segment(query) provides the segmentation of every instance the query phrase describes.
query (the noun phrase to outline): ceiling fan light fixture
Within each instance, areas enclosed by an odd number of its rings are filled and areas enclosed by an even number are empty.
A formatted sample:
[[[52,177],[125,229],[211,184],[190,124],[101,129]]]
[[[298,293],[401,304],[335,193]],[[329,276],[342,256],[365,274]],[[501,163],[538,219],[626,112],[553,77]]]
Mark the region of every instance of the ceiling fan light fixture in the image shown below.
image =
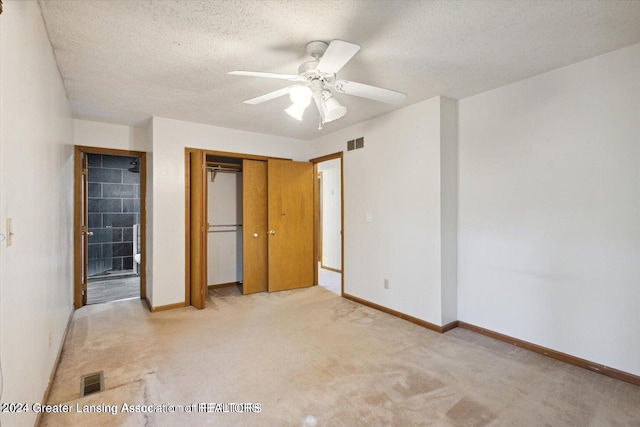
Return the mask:
[[[334,98],[329,91],[323,91],[323,99],[322,106],[324,114],[324,122],[331,122],[338,119],[342,118],[347,112],[346,107],[342,106],[337,99]]]
[[[312,94],[311,89],[305,86],[293,86],[289,88],[289,93],[292,104],[289,108],[285,109],[285,112],[298,121],[302,121],[302,117],[306,108],[309,105],[312,98]]]
[[[302,117],[307,106],[308,105],[302,105],[294,103],[291,106],[286,109],[285,110],[286,113],[295,119],[299,121],[302,121]]]
[[[310,88],[305,86],[292,86],[290,89],[290,98],[292,103],[297,106],[304,107],[308,106],[310,102],[312,97],[312,93]]]

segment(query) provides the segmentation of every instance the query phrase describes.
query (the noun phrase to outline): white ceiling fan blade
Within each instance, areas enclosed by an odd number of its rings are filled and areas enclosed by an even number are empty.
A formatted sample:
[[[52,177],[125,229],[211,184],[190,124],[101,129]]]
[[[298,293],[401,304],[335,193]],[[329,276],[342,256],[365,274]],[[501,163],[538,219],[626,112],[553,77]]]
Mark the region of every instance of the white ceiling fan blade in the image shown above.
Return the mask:
[[[321,58],[316,69],[319,71],[326,73],[337,73],[361,48],[359,45],[339,40],[333,40],[329,45],[327,49]]]
[[[280,79],[294,81],[300,81],[305,80],[298,75],[290,74],[269,73],[263,72],[239,71],[231,71],[226,74],[235,75],[253,77],[258,77]]]
[[[335,88],[338,92],[370,99],[377,101],[395,105],[398,105],[404,101],[407,95],[403,93],[382,88],[345,80],[339,80],[334,83]]]
[[[258,97],[243,101],[244,103],[253,105],[268,101],[285,95],[289,94],[292,86],[290,86],[266,94]]]

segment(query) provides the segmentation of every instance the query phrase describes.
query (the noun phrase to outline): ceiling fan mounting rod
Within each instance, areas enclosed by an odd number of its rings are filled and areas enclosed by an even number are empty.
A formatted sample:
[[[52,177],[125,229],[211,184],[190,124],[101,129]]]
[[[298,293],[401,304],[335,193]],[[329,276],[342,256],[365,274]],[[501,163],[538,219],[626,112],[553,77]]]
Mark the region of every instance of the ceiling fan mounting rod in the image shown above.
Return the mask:
[[[328,47],[327,42],[317,40],[307,43],[306,47],[306,51],[317,61],[323,56]]]

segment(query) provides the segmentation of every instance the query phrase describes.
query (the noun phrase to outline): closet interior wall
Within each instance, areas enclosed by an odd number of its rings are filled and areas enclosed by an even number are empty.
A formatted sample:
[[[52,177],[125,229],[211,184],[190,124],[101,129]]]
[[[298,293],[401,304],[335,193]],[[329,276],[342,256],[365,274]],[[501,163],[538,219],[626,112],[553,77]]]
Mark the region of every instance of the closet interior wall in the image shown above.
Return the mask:
[[[207,245],[207,284],[211,286],[238,283],[242,283],[242,172],[239,166],[228,166],[207,162],[207,216],[208,222]]]

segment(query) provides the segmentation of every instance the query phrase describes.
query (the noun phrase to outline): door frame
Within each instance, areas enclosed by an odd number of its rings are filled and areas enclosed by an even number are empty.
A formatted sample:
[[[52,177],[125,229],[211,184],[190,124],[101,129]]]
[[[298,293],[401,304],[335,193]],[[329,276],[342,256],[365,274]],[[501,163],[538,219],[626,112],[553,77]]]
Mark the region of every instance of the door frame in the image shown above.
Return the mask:
[[[318,164],[329,160],[340,159],[340,192],[341,198],[340,203],[341,245],[341,295],[344,296],[344,273],[345,269],[344,260],[344,168],[343,151],[338,152],[315,158],[309,160],[314,166],[314,225],[314,251],[318,251],[318,239],[321,239],[320,233],[322,228],[319,227],[320,217],[320,200],[321,194],[319,186],[318,173]],[[318,284],[318,260],[320,256],[317,252],[314,255],[314,284]]]
[[[319,190],[323,187],[323,171],[317,171],[317,164],[314,164],[314,173],[316,176],[316,181],[317,188],[314,188],[314,206],[314,223],[315,228],[314,232],[316,241],[315,242],[316,246],[314,256],[318,262],[322,265],[323,261],[323,225],[322,221],[323,203],[323,192]]]
[[[82,254],[83,236],[81,228],[83,211],[82,206],[82,155],[93,154],[103,154],[107,155],[139,157],[140,181],[140,245],[141,250],[140,273],[140,298],[146,300],[146,153],[144,152],[75,145],[74,150],[74,219],[74,234],[73,238],[74,258],[73,288],[74,302],[74,308],[78,309],[83,306],[82,283],[82,269],[83,259]]]

